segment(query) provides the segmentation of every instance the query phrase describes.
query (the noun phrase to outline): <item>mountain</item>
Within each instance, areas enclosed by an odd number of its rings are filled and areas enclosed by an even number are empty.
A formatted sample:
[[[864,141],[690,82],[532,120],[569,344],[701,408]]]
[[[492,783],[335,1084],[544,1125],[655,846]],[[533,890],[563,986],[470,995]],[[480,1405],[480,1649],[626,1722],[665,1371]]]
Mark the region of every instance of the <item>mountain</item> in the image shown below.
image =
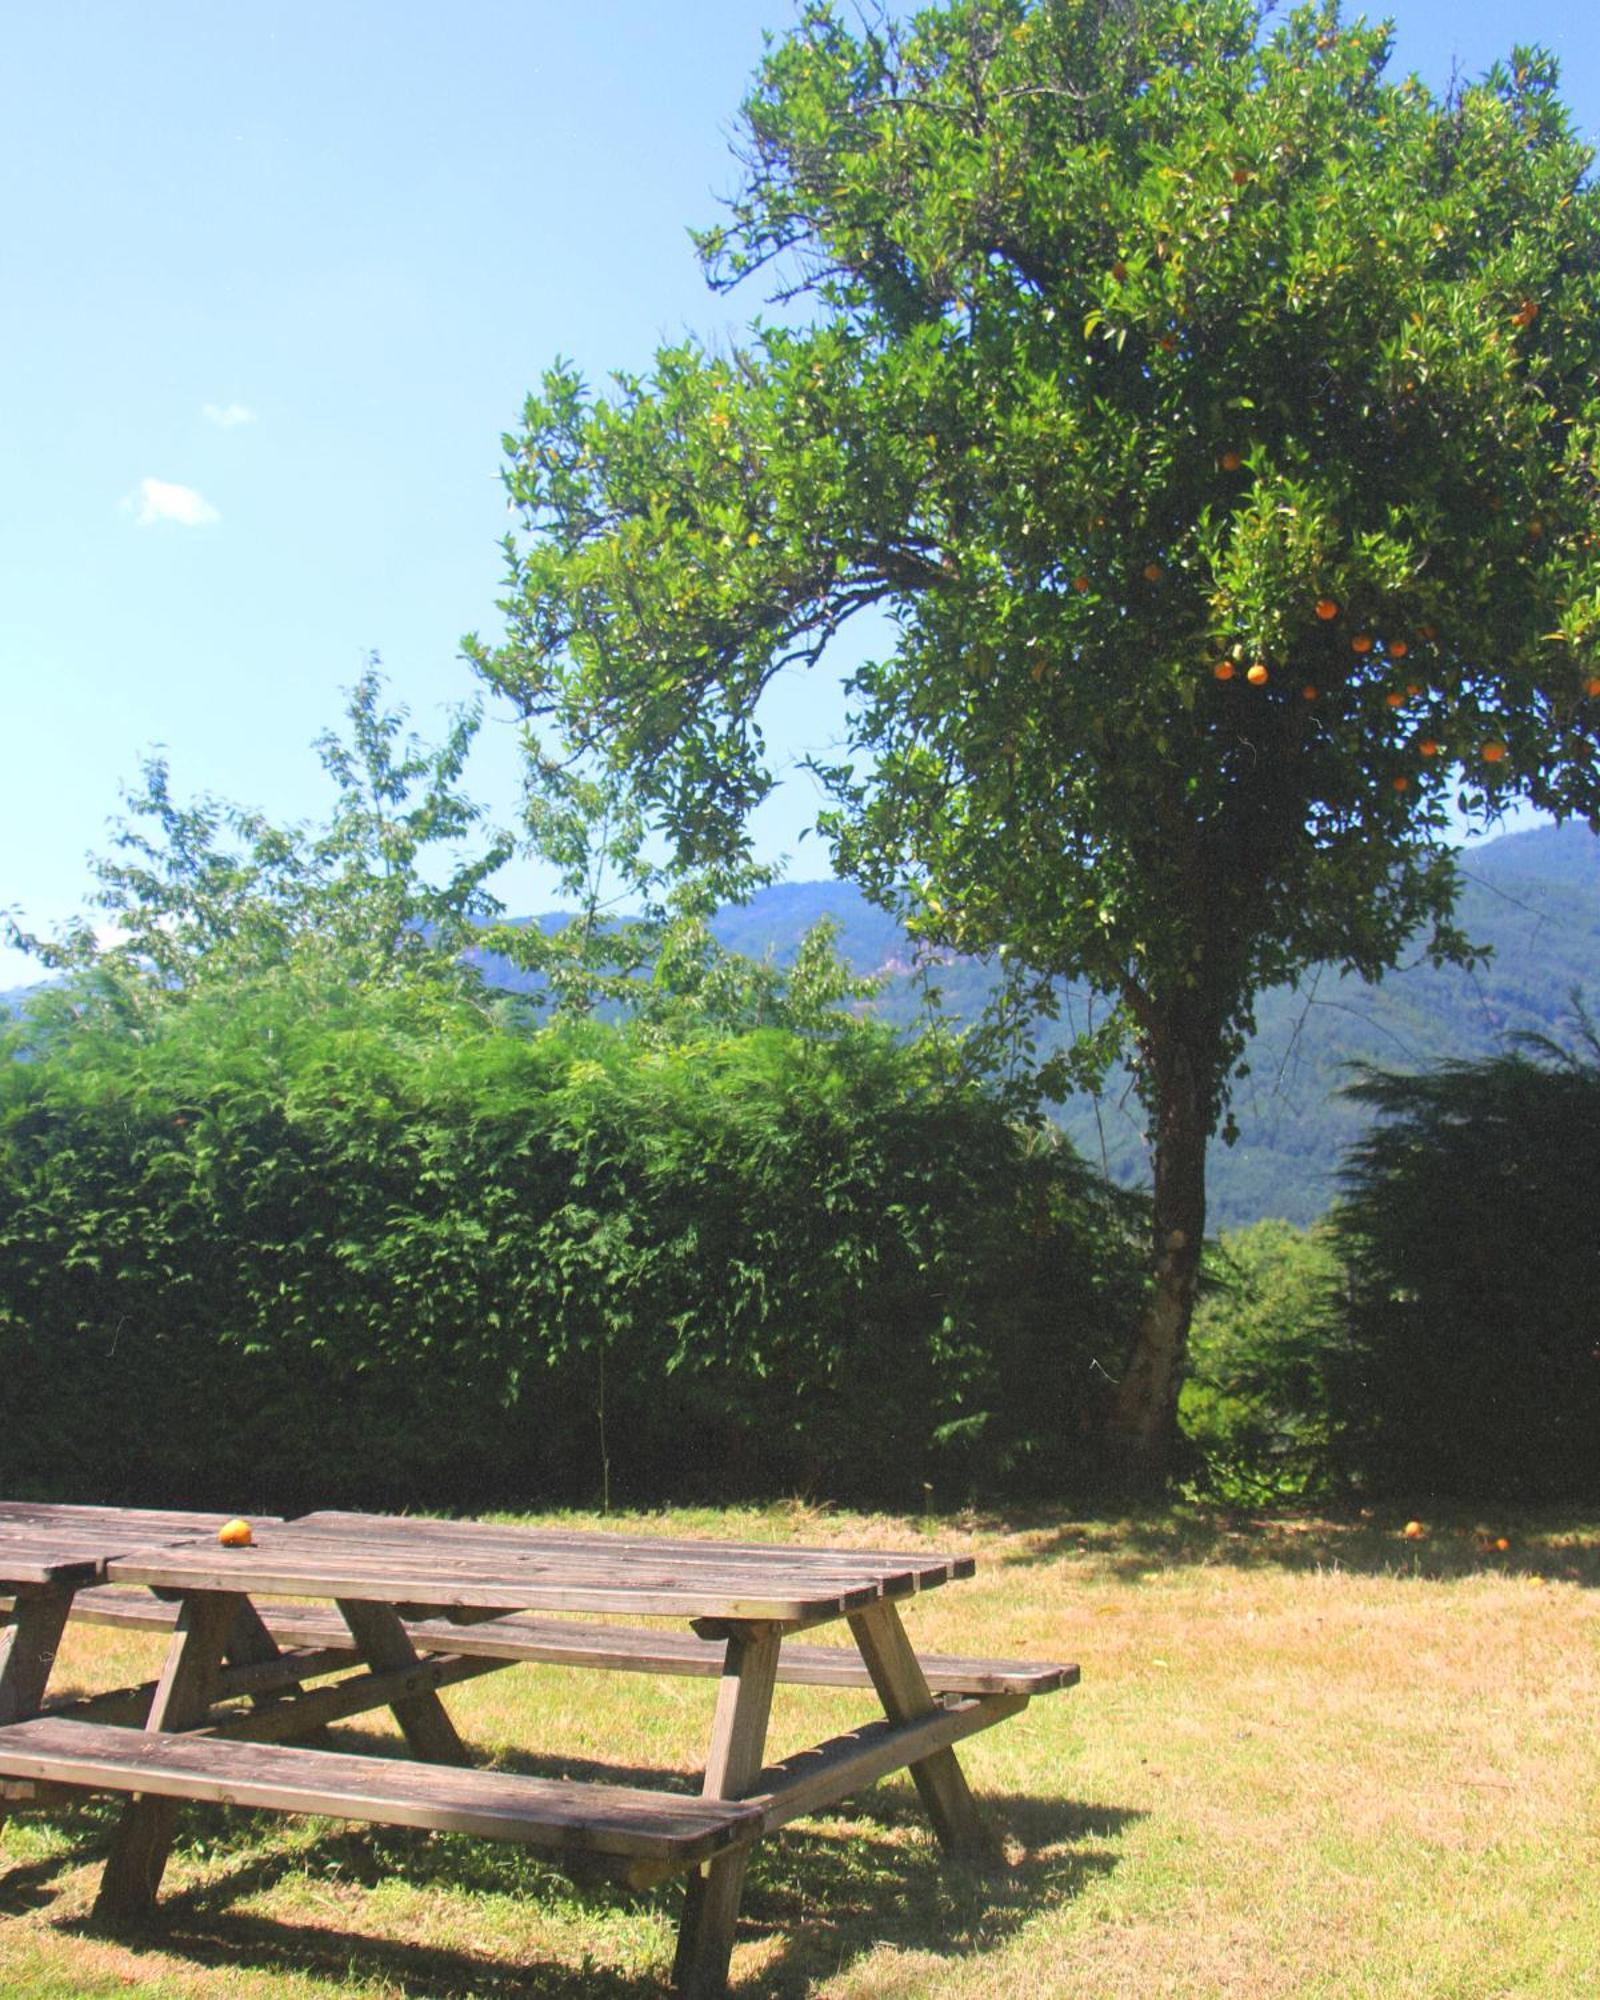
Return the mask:
[[[1488,955],[1475,969],[1434,968],[1419,951],[1374,986],[1326,969],[1259,997],[1256,1028],[1233,1102],[1240,1137],[1232,1147],[1215,1143],[1210,1164],[1212,1226],[1229,1229],[1271,1215],[1306,1224],[1324,1213],[1337,1192],[1339,1160],[1366,1123],[1363,1111],[1340,1093],[1355,1064],[1370,1063],[1405,1071],[1490,1054],[1525,1032],[1567,1038],[1575,993],[1600,1013],[1600,841],[1581,824],[1511,834],[1463,852],[1457,922]],[[845,884],[784,884],[719,917],[715,927],[725,945],[787,959],[813,923],[827,916],[841,924],[840,950],[854,969],[883,975],[882,1014],[908,1026],[923,1007],[910,945],[898,928]],[[1141,1108],[1122,1074],[1097,1101],[1073,1099],[1058,1116],[1081,1151],[1126,1185],[1140,1184],[1148,1173]],[[954,960],[929,971],[950,1013],[969,1019],[982,1007],[990,977],[979,964]],[[1065,996],[1062,1028],[1042,1030],[1045,1046],[1087,1015],[1087,994]]]
[[[1340,1093],[1355,1064],[1370,1063],[1405,1071],[1490,1054],[1523,1032],[1568,1039],[1576,994],[1600,1016],[1600,841],[1581,824],[1511,834],[1462,852],[1457,922],[1488,955],[1474,970],[1430,967],[1420,951],[1373,986],[1326,969],[1259,997],[1246,1074],[1234,1088],[1238,1143],[1212,1146],[1210,1215],[1213,1228],[1237,1227],[1270,1215],[1305,1224],[1323,1214],[1337,1193],[1340,1158],[1364,1127],[1365,1113]],[[895,1026],[910,1029],[925,1011],[925,986],[938,988],[945,1011],[959,1021],[977,1017],[991,989],[991,974],[980,962],[950,958],[918,974],[913,947],[894,920],[869,905],[852,885],[831,881],[779,884],[718,915],[712,928],[727,948],[789,960],[810,928],[826,917],[839,927],[838,948],[853,970],[882,977],[876,1010]],[[1125,1185],[1137,1185],[1149,1177],[1141,1110],[1125,1075],[1114,1075],[1100,1100],[1072,1099],[1057,1114],[1080,1151]],[[1078,990],[1064,994],[1061,1023],[1040,1028],[1044,1048],[1090,1017],[1090,997]],[[524,988],[534,983],[503,960],[483,956],[481,969],[492,984]],[[0,996],[0,1009],[13,1011],[29,988]],[[565,920],[557,913],[525,920],[550,929]]]

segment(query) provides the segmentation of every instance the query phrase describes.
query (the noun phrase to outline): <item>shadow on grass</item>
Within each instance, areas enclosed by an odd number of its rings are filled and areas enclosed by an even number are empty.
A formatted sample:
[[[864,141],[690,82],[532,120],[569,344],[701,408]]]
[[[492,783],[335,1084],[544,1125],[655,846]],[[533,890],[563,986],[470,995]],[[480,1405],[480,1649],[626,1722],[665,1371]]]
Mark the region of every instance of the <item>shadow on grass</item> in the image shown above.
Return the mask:
[[[999,1554],[999,1563],[1024,1567],[1078,1562],[1119,1582],[1136,1585],[1170,1569],[1188,1567],[1278,1568],[1301,1573],[1341,1570],[1369,1577],[1395,1576],[1440,1581],[1493,1574],[1569,1582],[1600,1589],[1600,1530],[1589,1521],[1559,1523],[1553,1514],[1526,1515],[1515,1509],[1474,1509],[1417,1502],[1410,1510],[1395,1508],[1349,1516],[1285,1513],[1269,1515],[1185,1507],[1108,1520],[1092,1520],[1030,1529],[1016,1523],[1026,1546]],[[1421,1526],[1420,1536],[1406,1536],[1408,1521]]]
[[[283,1970],[340,1981],[373,1981],[410,2000],[493,2000],[513,1994],[551,2000],[657,2000],[668,1988],[668,1972],[637,1972],[582,1959],[515,1961],[486,1952],[394,1940],[374,1931],[302,1921],[235,1906],[296,1876],[338,1884],[343,1894],[385,1886],[572,1905],[576,1895],[566,1879],[529,1850],[455,1836],[332,1826],[287,1850],[281,1818],[191,1806],[184,1815],[183,1847],[208,1853],[217,1872],[204,1882],[168,1894],[150,1927],[105,1926],[91,1916],[60,1919],[63,1934],[116,1939],[214,1970]],[[769,1947],[755,1992],[789,2000],[855,1956],[884,1945],[958,1958],[988,1949],[1119,1864],[1118,1837],[1142,1815],[1119,1807],[1018,1796],[985,1801],[1016,1860],[980,1874],[946,1864],[908,1785],[865,1794],[843,1817],[789,1828],[756,1846],[738,1923],[738,1941]],[[86,1830],[82,1814],[73,1817],[73,1851],[0,1870],[0,1912],[46,1912],[56,1877],[103,1861],[116,1815],[108,1810]],[[607,1910],[633,1917],[648,1912],[675,1928],[683,1889],[675,1882],[645,1894],[585,1886],[581,1903],[602,1931]]]

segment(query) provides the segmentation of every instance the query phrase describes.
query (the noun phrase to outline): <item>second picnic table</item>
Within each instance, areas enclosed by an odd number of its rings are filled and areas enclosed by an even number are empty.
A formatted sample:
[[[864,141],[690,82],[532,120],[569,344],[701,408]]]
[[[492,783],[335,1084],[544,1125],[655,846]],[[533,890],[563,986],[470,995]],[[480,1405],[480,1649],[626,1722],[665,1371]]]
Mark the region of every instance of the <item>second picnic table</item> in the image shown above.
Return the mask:
[[[80,1616],[173,1627],[162,1677],[104,1722],[105,1702],[38,1714],[42,1684],[0,1729],[0,1777],[129,1792],[101,1889],[101,1913],[124,1918],[147,1913],[160,1886],[178,1799],[194,1798],[523,1839],[638,1882],[690,1871],[674,1974],[684,1994],[723,1992],[747,1857],[754,1839],[798,1816],[832,1806],[889,1772],[908,1767],[944,1847],[969,1860],[989,1857],[993,1839],[956,1760],[952,1745],[1078,1678],[1074,1667],[916,1655],[899,1616],[898,1601],[973,1573],[969,1556],[699,1541],[330,1512],[257,1524],[252,1545],[232,1549],[193,1532],[106,1557],[100,1572],[116,1591],[75,1579]],[[472,1770],[438,1689],[523,1659],[634,1671],[715,1675],[719,1685],[699,1795]],[[883,1717],[770,1767],[762,1764],[773,1689],[778,1680],[875,1688]],[[329,1721],[383,1705],[392,1708],[412,1757],[353,1756],[296,1742]],[[852,1646],[801,1644],[796,1635],[843,1621]],[[677,1629],[588,1624],[621,1616],[673,1619]],[[219,1708],[227,1696],[250,1698],[248,1708]]]

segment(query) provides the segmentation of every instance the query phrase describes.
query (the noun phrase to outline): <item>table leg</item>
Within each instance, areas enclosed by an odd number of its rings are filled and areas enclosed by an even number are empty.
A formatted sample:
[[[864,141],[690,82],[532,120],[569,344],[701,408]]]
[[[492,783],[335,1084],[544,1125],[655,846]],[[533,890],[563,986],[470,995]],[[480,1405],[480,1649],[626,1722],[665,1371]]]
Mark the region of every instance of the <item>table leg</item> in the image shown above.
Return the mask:
[[[38,1591],[20,1591],[16,1598],[11,1623],[0,1631],[0,1725],[25,1719],[38,1713],[75,1593],[69,1588],[52,1588]],[[0,1802],[0,1828],[6,1819],[5,1806]]]
[[[388,1604],[340,1599],[337,1604],[362,1656],[375,1672],[401,1670],[418,1664],[420,1658],[397,1613]],[[437,1694],[429,1689],[394,1701],[391,1710],[414,1756],[424,1762],[464,1765],[469,1761],[467,1750]]]
[[[183,1731],[204,1724],[215,1697],[224,1651],[239,1614],[239,1597],[233,1593],[206,1590],[186,1596],[145,1726],[149,1730]],[[127,1803],[118,1824],[96,1902],[96,1916],[127,1921],[146,1917],[152,1912],[172,1842],[178,1806],[174,1799],[134,1795]]]
[[[938,1706],[893,1603],[885,1599],[848,1619],[889,1720],[903,1723],[931,1712]],[[945,1748],[909,1766],[922,1802],[946,1851],[975,1866],[995,1863],[1001,1858],[998,1844],[962,1773],[953,1749]]]
[[[749,1789],[761,1770],[781,1637],[778,1627],[756,1626],[729,1633],[702,1793],[709,1798],[734,1799]],[[739,1845],[690,1874],[674,1965],[674,1984],[686,2000],[714,2000],[725,1992],[738,1907],[749,1856],[748,1846]]]

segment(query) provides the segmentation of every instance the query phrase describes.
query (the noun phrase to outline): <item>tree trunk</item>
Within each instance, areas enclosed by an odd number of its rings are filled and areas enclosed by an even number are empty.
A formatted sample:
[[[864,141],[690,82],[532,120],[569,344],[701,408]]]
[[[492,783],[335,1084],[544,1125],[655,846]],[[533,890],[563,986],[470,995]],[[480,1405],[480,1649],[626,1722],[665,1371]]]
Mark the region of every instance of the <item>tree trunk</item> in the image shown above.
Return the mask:
[[[1177,1404],[1200,1268],[1206,1216],[1205,1161],[1213,1117],[1212,1061],[1196,1058],[1180,1036],[1151,1036],[1145,1045],[1154,1083],[1155,1115],[1152,1288],[1111,1407],[1108,1440],[1112,1470],[1128,1492],[1159,1494],[1168,1477],[1176,1434]]]

